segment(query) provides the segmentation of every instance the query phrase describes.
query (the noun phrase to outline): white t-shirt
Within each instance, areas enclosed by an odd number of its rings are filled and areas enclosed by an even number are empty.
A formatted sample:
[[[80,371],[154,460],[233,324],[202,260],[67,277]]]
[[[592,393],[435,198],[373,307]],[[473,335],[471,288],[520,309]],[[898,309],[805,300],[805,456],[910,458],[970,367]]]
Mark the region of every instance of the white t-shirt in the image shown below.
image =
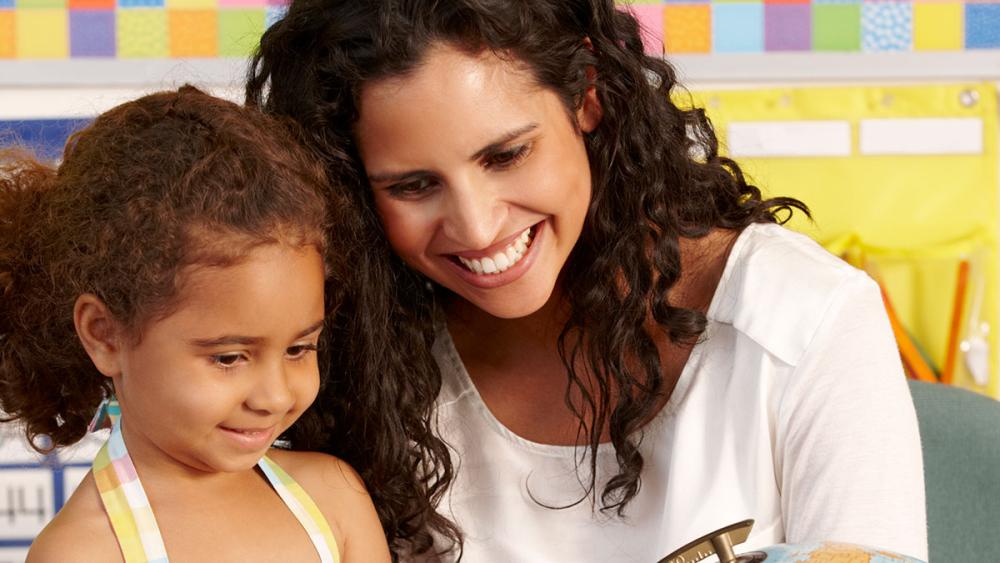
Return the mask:
[[[465,531],[465,562],[654,562],[701,535],[748,518],[757,521],[749,540],[737,547],[737,553],[778,543],[832,540],[873,546],[927,559],[927,542],[923,471],[917,420],[878,288],[869,277],[836,258],[809,239],[771,223],[748,226],[736,241],[709,309],[707,334],[692,352],[668,403],[645,428],[641,448],[645,461],[640,492],[628,506],[625,519],[593,510],[589,499],[559,511],[542,505],[567,506],[581,499],[588,464],[576,468],[582,449],[533,443],[513,434],[490,413],[469,377],[446,330],[433,347],[444,381],[437,408],[440,435],[454,448],[458,474],[440,509]],[[618,469],[609,443],[599,449],[598,487]]]

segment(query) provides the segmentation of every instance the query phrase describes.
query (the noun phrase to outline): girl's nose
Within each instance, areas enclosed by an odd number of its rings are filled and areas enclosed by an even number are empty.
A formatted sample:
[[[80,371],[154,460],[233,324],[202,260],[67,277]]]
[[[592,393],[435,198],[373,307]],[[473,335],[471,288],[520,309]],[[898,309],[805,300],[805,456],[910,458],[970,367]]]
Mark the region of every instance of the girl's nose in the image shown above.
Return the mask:
[[[294,397],[283,362],[279,362],[275,365],[270,365],[262,368],[258,374],[254,386],[246,400],[247,406],[253,410],[268,413],[284,414],[290,410],[294,403]]]
[[[445,236],[471,250],[476,250],[488,247],[497,240],[506,221],[507,207],[486,183],[475,184],[471,181],[467,180],[452,184],[447,192],[447,201],[444,207],[443,229]]]

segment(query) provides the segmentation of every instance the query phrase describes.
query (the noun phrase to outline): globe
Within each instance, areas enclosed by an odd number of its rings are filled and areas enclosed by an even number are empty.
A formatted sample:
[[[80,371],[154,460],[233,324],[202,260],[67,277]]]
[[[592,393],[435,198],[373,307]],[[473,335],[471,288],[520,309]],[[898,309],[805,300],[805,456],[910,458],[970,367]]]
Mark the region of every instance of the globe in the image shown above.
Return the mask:
[[[752,552],[740,554],[736,561],[740,563],[754,563],[758,562],[777,563],[924,563],[917,559],[887,551],[850,544],[825,542],[809,544],[779,544],[771,546]]]

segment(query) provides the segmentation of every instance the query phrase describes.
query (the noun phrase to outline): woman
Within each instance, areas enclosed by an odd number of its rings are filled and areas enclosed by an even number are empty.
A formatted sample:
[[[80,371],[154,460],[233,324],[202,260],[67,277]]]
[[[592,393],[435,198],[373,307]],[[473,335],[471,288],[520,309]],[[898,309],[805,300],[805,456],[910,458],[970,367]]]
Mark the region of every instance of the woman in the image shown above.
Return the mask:
[[[419,552],[428,547],[427,528],[457,539],[471,561],[654,561],[699,535],[746,518],[757,520],[747,546],[829,539],[870,545],[927,558],[922,469],[916,421],[879,294],[872,281],[778,224],[780,213],[804,206],[786,198],[764,199],[733,162],[718,155],[716,139],[702,111],[679,109],[668,97],[678,84],[668,63],[643,54],[636,21],[607,0],[423,0],[294,0],[285,19],[265,33],[247,86],[248,101],[306,124],[338,184],[353,186],[359,231],[370,234],[354,248],[358,274],[353,303],[339,313],[345,342],[331,361],[341,379],[370,409],[400,408],[395,428],[346,420],[343,427],[367,429],[365,437],[335,430],[326,448],[361,470],[395,548]],[[334,422],[348,414],[331,398],[322,407]]]

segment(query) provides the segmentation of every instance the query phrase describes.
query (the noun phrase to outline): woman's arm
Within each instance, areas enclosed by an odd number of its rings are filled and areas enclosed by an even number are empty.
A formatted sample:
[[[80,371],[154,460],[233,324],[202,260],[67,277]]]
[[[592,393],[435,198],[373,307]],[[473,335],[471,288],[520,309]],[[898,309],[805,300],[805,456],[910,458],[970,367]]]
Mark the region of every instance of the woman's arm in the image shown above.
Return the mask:
[[[816,540],[833,540],[880,547],[927,560],[926,512],[922,457],[916,415],[878,288],[872,280],[859,272],[841,286],[778,404],[775,470],[779,480],[786,541],[795,543]]]

